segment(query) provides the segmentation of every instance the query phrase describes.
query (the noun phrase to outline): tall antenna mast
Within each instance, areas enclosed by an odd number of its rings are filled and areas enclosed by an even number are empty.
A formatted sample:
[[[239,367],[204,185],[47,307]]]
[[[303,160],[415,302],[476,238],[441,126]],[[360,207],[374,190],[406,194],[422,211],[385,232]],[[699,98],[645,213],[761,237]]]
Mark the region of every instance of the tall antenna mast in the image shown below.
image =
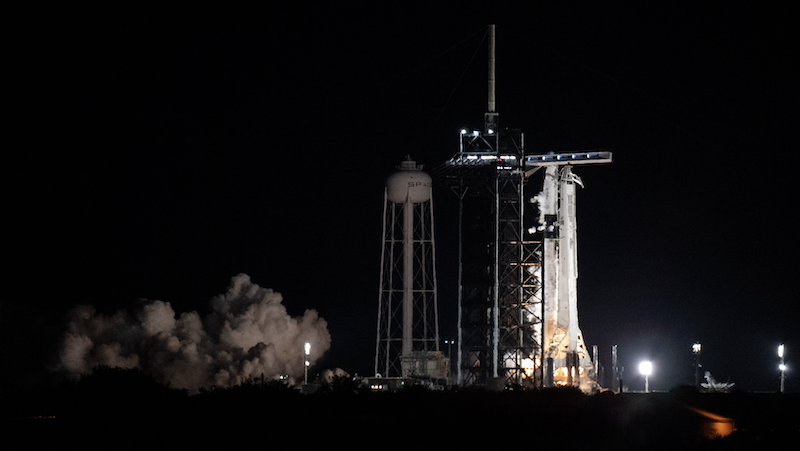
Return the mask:
[[[484,132],[497,131],[498,115],[496,111],[495,88],[495,25],[491,24],[488,31],[489,35],[488,75],[488,110],[485,116],[485,128]]]

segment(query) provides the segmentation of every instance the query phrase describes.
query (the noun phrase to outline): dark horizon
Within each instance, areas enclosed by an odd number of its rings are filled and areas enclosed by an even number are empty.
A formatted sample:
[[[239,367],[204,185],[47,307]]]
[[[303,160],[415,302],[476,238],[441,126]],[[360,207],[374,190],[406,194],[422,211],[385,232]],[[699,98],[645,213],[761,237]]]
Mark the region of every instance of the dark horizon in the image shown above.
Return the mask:
[[[602,448],[613,446],[695,448],[713,445],[723,449],[786,443],[797,437],[799,394],[702,394],[684,388],[665,394],[602,393],[591,396],[571,387],[493,392],[473,387],[433,390],[411,385],[394,392],[376,392],[345,377],[298,390],[280,381],[251,380],[231,387],[218,387],[190,396],[184,391],[166,387],[138,369],[124,370],[104,367],[72,384],[62,384],[58,389],[6,396],[0,408],[0,416],[13,436],[25,437],[30,444],[59,443],[72,439],[86,443],[126,439],[126,444],[138,440],[153,444],[153,434],[130,434],[131,429],[158,432],[158,444],[201,441],[204,446],[215,440],[229,440],[228,430],[258,430],[269,438],[296,439],[300,428],[314,431],[302,440],[304,447],[344,439],[351,444],[370,444],[391,437],[392,443],[420,443],[413,424],[407,434],[394,434],[392,425],[415,419],[428,420],[426,444],[447,446],[497,444],[497,435],[485,432],[507,430],[524,413],[525,432],[510,430],[503,437],[503,444],[529,444],[533,435],[541,444],[560,444],[579,424],[580,432]],[[571,421],[557,420],[568,415]]]

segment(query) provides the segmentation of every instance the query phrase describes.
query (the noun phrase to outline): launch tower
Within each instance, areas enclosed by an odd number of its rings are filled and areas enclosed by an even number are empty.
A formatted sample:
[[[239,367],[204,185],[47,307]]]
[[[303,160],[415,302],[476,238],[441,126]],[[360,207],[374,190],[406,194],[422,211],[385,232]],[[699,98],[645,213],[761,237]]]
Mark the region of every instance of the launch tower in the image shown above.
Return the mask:
[[[523,135],[519,130],[499,129],[494,93],[494,24],[490,27],[489,60],[489,100],[483,130],[461,130],[459,152],[447,163],[455,169],[450,185],[459,198],[459,343],[457,379],[462,384],[511,384],[541,386],[542,375],[541,356],[542,292],[541,277],[541,241],[526,239],[524,219],[526,169]]]

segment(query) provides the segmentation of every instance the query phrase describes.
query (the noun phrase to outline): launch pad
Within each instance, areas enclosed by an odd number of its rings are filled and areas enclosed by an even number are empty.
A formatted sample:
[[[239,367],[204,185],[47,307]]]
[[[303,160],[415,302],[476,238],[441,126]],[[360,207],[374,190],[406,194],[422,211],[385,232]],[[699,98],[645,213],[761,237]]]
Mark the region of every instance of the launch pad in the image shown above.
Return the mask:
[[[612,162],[612,152],[602,151],[526,155],[522,131],[515,129],[500,129],[494,90],[494,25],[489,27],[489,99],[483,130],[461,130],[458,152],[448,161],[448,185],[458,198],[458,341],[455,383],[491,387],[519,386],[527,389],[569,385],[590,393],[597,388],[597,368],[591,359],[578,324],[577,307],[577,252],[576,185],[584,186],[572,166]],[[431,179],[409,157],[387,181],[375,373],[393,377],[447,377],[450,361],[439,352],[438,315],[433,235]],[[542,191],[533,188],[528,179],[543,168]],[[531,203],[538,209],[538,215],[531,215]]]
[[[500,384],[536,388],[564,385],[578,387],[587,393],[596,389],[597,370],[592,362],[578,324],[577,309],[577,256],[576,185],[582,186],[582,181],[572,170],[573,165],[609,163],[613,160],[609,151],[578,152],[559,154],[525,155],[524,134],[515,129],[499,129],[494,90],[494,25],[489,28],[489,100],[483,130],[461,130],[459,152],[446,163],[454,170],[448,182],[459,200],[459,280],[458,302],[459,340],[457,382],[461,384]],[[539,169],[545,169],[542,190],[534,195],[527,181]],[[533,218],[525,207],[529,202],[537,205],[539,212],[538,218]]]

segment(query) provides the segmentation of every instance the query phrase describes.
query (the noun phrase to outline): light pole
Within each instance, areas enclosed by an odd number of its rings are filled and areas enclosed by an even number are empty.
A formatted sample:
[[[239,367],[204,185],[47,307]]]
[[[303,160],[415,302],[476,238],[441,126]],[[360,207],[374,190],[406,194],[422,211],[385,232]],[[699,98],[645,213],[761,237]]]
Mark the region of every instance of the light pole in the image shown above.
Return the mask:
[[[645,392],[649,394],[649,375],[652,374],[652,363],[649,361],[644,361],[640,363],[639,368],[640,373],[645,376]]]
[[[781,360],[779,366],[781,372],[780,385],[780,393],[784,393],[785,370],[786,368],[784,357],[785,348],[784,344],[780,344],[778,348],[778,355]]]
[[[304,345],[304,385],[308,385],[308,368],[310,364],[309,360],[308,360],[310,352],[311,346],[309,342],[306,342]]]
[[[699,369],[701,365],[700,366],[701,344],[697,342],[692,345],[692,350],[695,356],[695,387],[700,387],[700,373]]]

